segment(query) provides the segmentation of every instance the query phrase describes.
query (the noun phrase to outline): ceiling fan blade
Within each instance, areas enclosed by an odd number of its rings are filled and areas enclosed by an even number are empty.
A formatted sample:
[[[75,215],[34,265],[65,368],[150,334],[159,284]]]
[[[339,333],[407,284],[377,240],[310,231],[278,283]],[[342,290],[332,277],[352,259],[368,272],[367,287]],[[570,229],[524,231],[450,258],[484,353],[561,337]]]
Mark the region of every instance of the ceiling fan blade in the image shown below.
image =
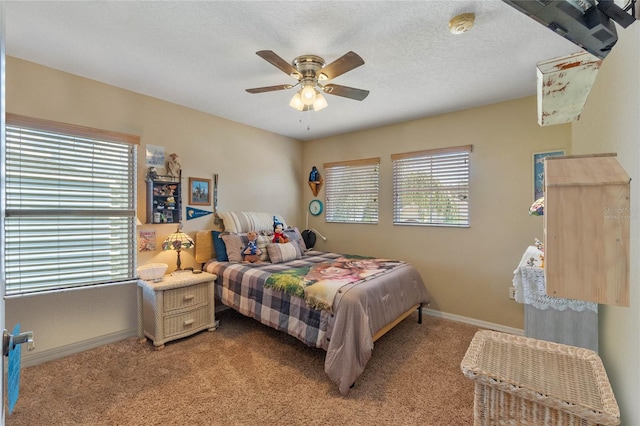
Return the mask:
[[[246,89],[247,92],[252,94],[268,92],[282,90],[284,90],[292,88],[293,86],[289,84],[282,84],[284,85],[279,85],[262,87],[256,88]]]
[[[265,60],[292,77],[299,79],[301,76],[297,69],[290,64],[279,56],[274,52],[270,50],[263,50],[255,53]]]
[[[350,51],[344,55],[333,62],[324,67],[319,71],[320,75],[325,74],[327,81],[332,79],[364,64],[364,61],[359,55],[352,51]]]
[[[323,86],[323,91],[328,94],[340,96],[360,101],[364,100],[368,96],[369,92],[368,90],[359,89],[340,85],[332,84],[328,84]]]

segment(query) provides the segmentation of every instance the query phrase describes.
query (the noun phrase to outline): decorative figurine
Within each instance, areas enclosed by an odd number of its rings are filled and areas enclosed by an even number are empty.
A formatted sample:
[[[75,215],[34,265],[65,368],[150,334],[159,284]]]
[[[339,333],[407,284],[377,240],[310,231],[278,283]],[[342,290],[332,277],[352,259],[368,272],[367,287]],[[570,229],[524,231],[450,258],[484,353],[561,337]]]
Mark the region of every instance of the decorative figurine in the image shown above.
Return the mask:
[[[146,178],[147,181],[155,181],[158,175],[156,170],[155,167],[149,167],[147,171]]]
[[[172,177],[175,178],[179,178],[181,173],[181,166],[179,162],[177,161],[178,155],[175,153],[170,154],[170,159],[167,163],[167,174]]]
[[[308,182],[314,196],[315,198],[323,185],[323,179],[318,170],[316,166],[313,166],[309,176],[309,182]]]

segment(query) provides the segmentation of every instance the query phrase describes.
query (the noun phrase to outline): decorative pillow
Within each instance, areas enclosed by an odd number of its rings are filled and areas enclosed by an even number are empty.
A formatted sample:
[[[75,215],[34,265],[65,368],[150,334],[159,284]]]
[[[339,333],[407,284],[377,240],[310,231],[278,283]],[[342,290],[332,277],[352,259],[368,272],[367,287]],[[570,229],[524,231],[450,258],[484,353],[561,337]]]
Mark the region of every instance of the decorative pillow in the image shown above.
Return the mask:
[[[234,263],[242,262],[242,257],[241,252],[243,248],[248,242],[246,235],[244,237],[244,242],[243,240],[243,236],[239,234],[235,234],[224,232],[221,236],[223,240],[226,247],[226,251],[229,262],[236,262]]]
[[[283,223],[283,228],[286,229],[286,224],[280,215],[261,212],[218,212],[217,215],[223,222],[225,232],[236,233],[245,233],[250,231],[263,232],[273,231],[273,216],[277,217],[279,221]]]
[[[305,243],[299,230],[296,226],[288,229],[287,228],[284,232],[285,236],[288,237],[288,238],[290,242],[294,242],[298,244],[302,253],[306,252],[307,248]]]
[[[248,245],[248,238],[246,233],[238,234],[234,234],[224,232],[221,236],[226,248],[226,252],[229,262],[238,263],[243,261],[242,250]],[[257,246],[263,251],[259,258],[261,262],[269,260],[267,245],[271,242],[268,236],[259,234],[257,240]]]
[[[297,243],[290,242],[282,244],[276,243],[270,243],[267,245],[267,249],[271,263],[280,263],[302,258],[300,247]]]
[[[229,261],[227,254],[225,242],[221,237],[222,232],[213,230],[212,233],[213,244],[216,258],[217,261],[222,262]]]

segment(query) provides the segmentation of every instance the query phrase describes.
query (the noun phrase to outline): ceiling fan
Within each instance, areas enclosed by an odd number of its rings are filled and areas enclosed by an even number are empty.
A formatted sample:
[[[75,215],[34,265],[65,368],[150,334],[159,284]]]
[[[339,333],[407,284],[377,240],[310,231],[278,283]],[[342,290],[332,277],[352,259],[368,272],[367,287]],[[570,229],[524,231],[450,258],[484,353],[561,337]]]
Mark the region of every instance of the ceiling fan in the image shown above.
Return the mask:
[[[296,57],[290,64],[271,50],[263,50],[255,53],[290,76],[298,80],[296,84],[286,84],[247,89],[246,91],[253,94],[290,89],[297,86],[301,86],[290,102],[290,106],[300,111],[313,110],[317,111],[326,107],[327,103],[321,92],[361,101],[368,97],[369,91],[335,84],[325,84],[324,82],[335,78],[364,64],[364,60],[357,54],[351,51],[326,66],[324,58],[314,55],[304,55]]]

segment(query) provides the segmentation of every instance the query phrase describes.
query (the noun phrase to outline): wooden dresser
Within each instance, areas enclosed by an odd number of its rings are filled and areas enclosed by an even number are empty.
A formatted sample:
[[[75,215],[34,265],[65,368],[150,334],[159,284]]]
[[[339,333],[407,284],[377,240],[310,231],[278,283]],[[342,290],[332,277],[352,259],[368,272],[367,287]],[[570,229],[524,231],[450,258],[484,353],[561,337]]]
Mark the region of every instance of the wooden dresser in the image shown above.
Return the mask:
[[[147,337],[151,339],[157,350],[163,349],[166,342],[188,336],[205,329],[212,331],[216,329],[214,293],[214,283],[217,275],[204,272],[195,275],[187,270],[167,275],[159,282],[138,281],[138,336],[141,343],[145,342]]]

